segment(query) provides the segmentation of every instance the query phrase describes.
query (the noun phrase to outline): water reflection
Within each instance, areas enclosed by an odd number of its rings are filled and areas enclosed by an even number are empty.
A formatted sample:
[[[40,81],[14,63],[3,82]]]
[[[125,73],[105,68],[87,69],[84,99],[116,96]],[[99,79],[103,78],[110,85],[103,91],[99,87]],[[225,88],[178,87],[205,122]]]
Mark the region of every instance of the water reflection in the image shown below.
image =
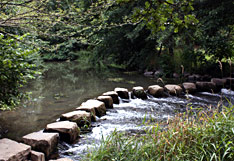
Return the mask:
[[[39,78],[26,87],[25,90],[32,93],[30,100],[21,104],[18,109],[14,111],[0,112],[0,125],[9,131],[3,136],[18,140],[22,136],[28,133],[42,129],[48,123],[55,121],[62,113],[70,111],[88,99],[93,98],[107,91],[112,90],[116,87],[124,87],[130,89],[135,85],[139,85],[146,87],[151,84],[155,84],[156,80],[151,80],[135,73],[136,74],[128,73],[122,73],[110,71],[106,71],[101,72],[99,71],[81,70],[77,64],[73,62],[67,63],[50,63],[45,64],[46,70],[41,78]]]

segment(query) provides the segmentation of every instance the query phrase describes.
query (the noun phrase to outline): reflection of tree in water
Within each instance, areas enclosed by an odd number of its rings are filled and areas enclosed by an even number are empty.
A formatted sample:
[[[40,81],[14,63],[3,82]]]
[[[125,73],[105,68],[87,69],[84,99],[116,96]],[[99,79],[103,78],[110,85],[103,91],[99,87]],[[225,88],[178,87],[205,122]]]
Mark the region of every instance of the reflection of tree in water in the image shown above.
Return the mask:
[[[62,114],[73,110],[83,102],[87,100],[98,96],[105,92],[112,90],[116,87],[125,87],[129,89],[136,85],[141,85],[146,87],[154,83],[154,82],[144,77],[139,75],[123,74],[119,72],[113,71],[109,71],[81,70],[77,64],[72,62],[68,63],[67,62],[59,63],[49,62],[51,63],[45,63],[45,71],[43,74],[43,76],[35,80],[28,86],[24,90],[31,92],[31,99],[26,101],[21,104],[21,108],[11,112],[7,113],[1,113],[1,119],[0,125],[4,124],[5,127],[9,130],[8,134],[3,137],[15,138],[20,137],[26,134],[31,132],[40,130],[44,128],[46,124],[50,123],[56,120]]]
[[[92,70],[86,70],[84,71],[79,69],[79,65],[78,67],[77,64],[73,63],[48,63],[46,67],[46,71],[44,74],[45,79],[44,77],[43,83],[44,85],[43,92],[49,91],[54,93],[55,94],[60,94],[68,96],[71,95],[75,94],[77,96],[83,95],[86,93],[91,93],[104,90],[105,89],[101,90],[102,88],[102,84],[106,83],[107,72],[102,73],[98,71]]]

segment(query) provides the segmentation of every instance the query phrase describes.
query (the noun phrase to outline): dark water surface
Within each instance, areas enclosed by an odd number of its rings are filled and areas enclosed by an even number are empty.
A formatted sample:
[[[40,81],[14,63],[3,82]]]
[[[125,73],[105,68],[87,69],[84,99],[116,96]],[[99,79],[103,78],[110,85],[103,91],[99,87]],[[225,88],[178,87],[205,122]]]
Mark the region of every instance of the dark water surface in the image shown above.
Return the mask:
[[[87,100],[98,96],[105,92],[112,90],[116,87],[124,87],[130,90],[135,86],[143,86],[146,90],[149,85],[157,84],[156,79],[150,79],[135,73],[102,72],[79,70],[75,63],[48,63],[47,66],[48,69],[45,73],[43,78],[34,81],[31,85],[27,87],[27,91],[31,91],[32,95],[31,99],[23,104],[20,108],[14,111],[4,112],[0,112],[0,125],[9,130],[5,135],[5,137],[19,140],[23,135],[43,129],[47,124],[56,121],[62,113],[68,112],[73,110],[83,102]],[[113,106],[115,108],[107,110],[107,115],[97,119],[97,123],[93,121],[91,131],[87,133],[82,133],[81,137],[77,143],[72,145],[61,142],[59,145],[59,153],[60,157],[68,157],[74,160],[80,160],[81,156],[87,153],[87,148],[93,148],[94,146],[99,144],[101,139],[106,137],[115,130],[130,133],[128,134],[143,133],[146,127],[142,124],[143,120],[157,121],[166,120],[170,117],[172,117],[178,112],[184,112],[187,107],[199,108],[201,107],[205,108],[214,107],[222,101],[227,105],[226,97],[234,104],[234,92],[223,89],[222,93],[214,94],[204,92],[193,95],[185,95],[180,97],[170,96],[166,98],[155,98],[149,95],[147,100],[136,99],[124,100],[120,100],[120,104]]]

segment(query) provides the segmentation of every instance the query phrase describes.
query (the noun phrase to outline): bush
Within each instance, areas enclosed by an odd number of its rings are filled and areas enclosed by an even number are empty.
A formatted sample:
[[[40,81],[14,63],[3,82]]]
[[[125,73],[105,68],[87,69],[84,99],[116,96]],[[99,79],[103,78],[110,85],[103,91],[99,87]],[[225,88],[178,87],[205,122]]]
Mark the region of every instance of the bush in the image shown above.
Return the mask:
[[[207,111],[200,111],[195,116],[187,113],[181,116],[179,115],[167,122],[166,130],[164,129],[158,124],[151,126],[150,130],[146,131],[146,135],[134,136],[128,136],[123,133],[119,133],[115,132],[103,142],[97,150],[92,151],[82,160],[100,160],[104,161],[107,160],[146,161],[150,160],[154,161],[169,160],[179,161],[186,160],[206,160],[219,161],[224,160],[226,161],[234,159],[234,145],[233,141],[234,137],[234,118],[233,114],[234,106],[230,108],[224,107],[221,111],[218,109],[210,109]]]
[[[36,50],[28,47],[29,45],[23,43],[26,38],[27,38],[26,35],[22,36],[6,37],[5,38],[3,34],[0,34],[0,53],[1,51],[0,58],[0,86],[1,84],[0,93],[0,109],[4,110],[9,109],[11,109],[18,104],[20,100],[24,95],[20,90],[20,86],[21,88],[29,79],[33,79],[36,74],[40,74],[36,71],[36,65],[35,63],[38,58],[38,56]]]

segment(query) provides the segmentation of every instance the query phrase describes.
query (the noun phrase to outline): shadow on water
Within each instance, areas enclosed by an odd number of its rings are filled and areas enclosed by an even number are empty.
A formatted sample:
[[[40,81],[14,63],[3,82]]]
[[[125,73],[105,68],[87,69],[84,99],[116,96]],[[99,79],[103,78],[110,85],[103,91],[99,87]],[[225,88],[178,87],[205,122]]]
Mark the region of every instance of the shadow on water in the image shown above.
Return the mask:
[[[103,71],[105,72],[90,70],[80,70],[79,66],[74,62],[67,63],[69,62],[59,63],[51,62],[45,64],[46,71],[44,73],[42,77],[35,80],[28,85],[25,90],[32,93],[30,100],[23,102],[17,110],[11,111],[0,112],[0,126],[8,131],[2,136],[18,140],[25,134],[45,128],[45,125],[56,120],[61,114],[72,110],[88,99],[96,97],[107,91],[112,90],[118,86],[130,89],[134,86],[139,85],[146,87],[151,84],[155,84],[155,80],[150,80],[140,75],[129,73],[121,73],[114,71]]]

